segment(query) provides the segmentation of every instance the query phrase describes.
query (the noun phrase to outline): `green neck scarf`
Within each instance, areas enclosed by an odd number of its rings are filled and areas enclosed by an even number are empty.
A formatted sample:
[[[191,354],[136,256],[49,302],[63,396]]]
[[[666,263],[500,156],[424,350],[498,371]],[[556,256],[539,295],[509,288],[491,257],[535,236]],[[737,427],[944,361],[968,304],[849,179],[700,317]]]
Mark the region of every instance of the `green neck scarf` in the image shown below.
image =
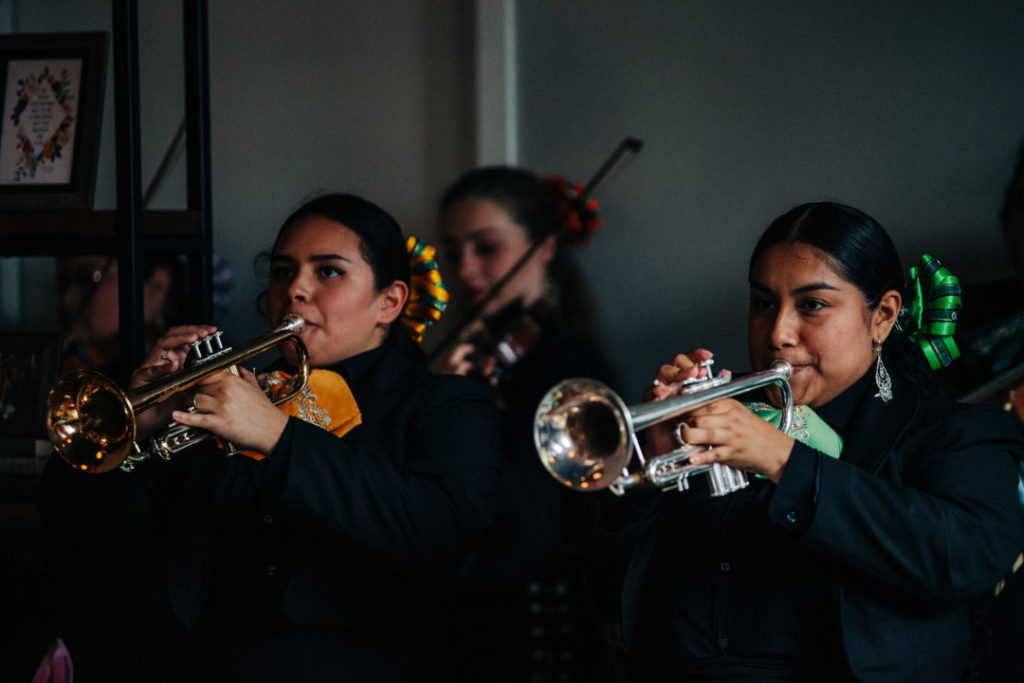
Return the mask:
[[[839,459],[843,444],[842,438],[819,416],[808,406],[803,405],[794,406],[792,423],[787,433],[791,437],[833,458]],[[750,411],[777,427],[780,423],[782,411],[764,402],[750,402],[744,404]]]

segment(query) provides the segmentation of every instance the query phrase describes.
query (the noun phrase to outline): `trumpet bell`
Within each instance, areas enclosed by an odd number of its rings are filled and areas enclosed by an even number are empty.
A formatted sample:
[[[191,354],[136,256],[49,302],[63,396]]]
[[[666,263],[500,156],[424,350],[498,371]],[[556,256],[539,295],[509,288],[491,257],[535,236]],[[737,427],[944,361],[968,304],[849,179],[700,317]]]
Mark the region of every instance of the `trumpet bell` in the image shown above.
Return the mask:
[[[589,378],[575,378],[560,383],[545,395],[538,407],[535,419],[535,442],[543,465],[554,478],[572,489],[596,491],[614,484],[628,465],[632,452],[630,436],[633,430],[629,411],[620,397],[603,383]]]
[[[47,397],[47,427],[51,440],[66,461],[74,468],[93,473],[107,472],[118,467],[132,448],[135,436],[135,421],[131,406],[125,394],[107,377],[95,371],[81,370],[62,376]]]

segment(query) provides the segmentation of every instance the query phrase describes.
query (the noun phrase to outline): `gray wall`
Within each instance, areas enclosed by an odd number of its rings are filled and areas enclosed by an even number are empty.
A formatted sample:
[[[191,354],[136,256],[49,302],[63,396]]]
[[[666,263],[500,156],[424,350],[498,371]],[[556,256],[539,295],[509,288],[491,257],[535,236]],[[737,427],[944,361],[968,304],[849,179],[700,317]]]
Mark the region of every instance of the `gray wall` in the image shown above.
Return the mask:
[[[608,350],[620,364],[631,400],[673,354],[702,345],[716,352],[718,368],[745,370],[746,262],[756,238],[773,217],[802,202],[831,198],[862,208],[887,226],[908,266],[925,251],[939,257],[966,281],[994,279],[1012,272],[999,238],[997,213],[1024,133],[1024,3],[909,0],[894,2],[739,0],[719,2],[527,1],[519,5],[520,160],[525,165],[585,180],[626,134],[644,139],[645,149],[600,192],[605,228],[578,257],[598,295]]]
[[[829,197],[862,207],[889,227],[908,266],[923,250],[938,256],[967,281],[997,278],[1011,272],[997,233],[997,210],[1024,132],[1024,5],[1017,0],[977,2],[791,0],[700,1],[524,0],[517,4],[519,161],[537,171],[586,180],[626,134],[644,138],[647,146],[599,192],[606,225],[590,246],[576,254],[596,292],[608,350],[619,363],[632,401],[661,361],[699,344],[717,351],[720,367],[745,370],[746,260],[758,232],[774,217],[797,203]],[[235,270],[234,308],[225,323],[233,339],[249,338],[264,327],[251,304],[259,289],[250,264],[288,212],[313,190],[340,189],[362,193],[390,208],[409,231],[435,235],[434,203],[441,188],[474,160],[473,25],[470,0],[306,0],[284,3],[219,0],[210,3],[214,245]],[[178,0],[140,2],[144,176],[149,179],[182,116]],[[16,31],[109,29],[109,0],[5,0]],[[114,206],[112,91],[109,81],[97,206]],[[154,201],[158,207],[182,206],[184,195],[180,165]],[[44,296],[47,288],[31,273],[31,298]]]
[[[436,234],[433,205],[445,182],[472,161],[473,148],[470,136],[471,68],[470,12],[467,5],[456,0],[322,1],[258,3],[240,1],[211,3],[211,42],[214,211],[216,243],[245,273],[255,251],[268,248],[279,223],[312,191],[341,190],[359,193],[390,210],[408,232],[430,237]],[[235,328],[257,332],[265,325],[250,313],[258,288],[254,285],[236,295]]]
[[[445,183],[473,161],[472,120],[472,6],[465,0],[304,0],[300,2],[252,2],[248,0],[219,0],[209,3],[213,215],[214,249],[230,261],[235,277],[232,310],[223,324],[233,341],[244,341],[266,328],[254,305],[260,287],[252,266],[257,252],[268,249],[282,220],[307,197],[321,191],[353,191],[374,200],[392,212],[408,232],[435,237],[434,204]],[[184,114],[180,0],[147,0],[139,5],[143,184],[149,183]],[[110,30],[110,0],[7,0],[17,32]],[[49,259],[25,259],[25,295],[42,303],[24,309],[24,328],[54,328],[52,266]],[[116,205],[112,73],[109,69],[95,207],[112,208]],[[183,157],[154,198],[152,208],[179,208],[185,205]]]

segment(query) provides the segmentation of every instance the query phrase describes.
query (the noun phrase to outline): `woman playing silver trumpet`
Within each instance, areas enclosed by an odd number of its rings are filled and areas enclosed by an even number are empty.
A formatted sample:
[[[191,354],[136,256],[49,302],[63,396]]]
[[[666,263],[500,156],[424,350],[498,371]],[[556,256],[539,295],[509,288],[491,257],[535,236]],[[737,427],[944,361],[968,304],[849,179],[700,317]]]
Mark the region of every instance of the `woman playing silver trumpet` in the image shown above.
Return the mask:
[[[282,345],[282,358],[257,379],[250,371],[209,373],[186,395],[179,394],[138,416],[139,433],[172,420],[210,432],[243,452],[228,458],[209,441],[165,461],[149,458],[127,473],[84,474],[52,458],[43,483],[43,510],[55,548],[53,574],[66,615],[64,637],[82,681],[180,681],[445,680],[437,626],[454,564],[489,522],[497,485],[497,409],[486,387],[465,378],[430,374],[416,342],[429,318],[424,309],[445,299],[430,249],[412,238],[406,240],[391,215],[360,197],[339,194],[319,197],[299,208],[283,223],[270,253],[266,305],[273,326],[292,315],[302,318],[301,338],[313,369],[303,392],[277,409],[268,395],[289,384],[298,363],[295,347]],[[133,377],[133,386],[165,381],[180,371],[191,343],[215,333],[211,326],[197,325],[169,329]]]
[[[682,415],[681,438],[712,447],[691,457],[691,464],[718,462],[750,472],[750,486],[725,496],[711,498],[705,488],[642,498],[600,496],[601,526],[608,541],[632,538],[635,543],[624,583],[622,628],[638,673],[643,680],[777,680],[958,681],[965,670],[970,652],[970,607],[973,597],[989,592],[1010,567],[1024,533],[1024,520],[1017,497],[1017,464],[1024,450],[1018,425],[997,410],[945,401],[923,387],[917,360],[939,367],[957,355],[950,333],[960,299],[956,281],[937,261],[924,256],[907,288],[893,243],[880,225],[864,213],[837,203],[800,205],[773,222],[761,237],[750,260],[749,354],[755,371],[781,358],[793,366],[789,381],[795,403],[794,427],[786,434],[769,423],[773,390],[755,407],[727,397]],[[699,364],[712,358],[709,350],[696,349],[659,368],[647,398],[664,401],[681,393],[684,381],[706,372]],[[647,456],[655,456],[677,447],[674,422],[657,424],[647,432]]]

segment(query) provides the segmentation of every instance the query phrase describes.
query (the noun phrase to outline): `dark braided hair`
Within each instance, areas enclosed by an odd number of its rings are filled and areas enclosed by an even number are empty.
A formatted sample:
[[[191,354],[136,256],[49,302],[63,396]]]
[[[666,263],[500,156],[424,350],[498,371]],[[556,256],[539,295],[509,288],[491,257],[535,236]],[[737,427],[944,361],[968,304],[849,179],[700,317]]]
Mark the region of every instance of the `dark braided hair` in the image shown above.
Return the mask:
[[[817,202],[799,205],[774,220],[759,238],[750,260],[748,277],[760,255],[769,248],[778,244],[801,243],[817,248],[830,256],[841,277],[855,286],[862,292],[870,309],[876,309],[885,291],[898,290],[907,302],[907,294],[902,266],[894,244],[886,231],[876,220],[856,208],[833,202]],[[890,369],[921,388],[940,393],[950,392],[930,369],[921,351],[895,326],[885,343],[884,360],[890,361]]]

